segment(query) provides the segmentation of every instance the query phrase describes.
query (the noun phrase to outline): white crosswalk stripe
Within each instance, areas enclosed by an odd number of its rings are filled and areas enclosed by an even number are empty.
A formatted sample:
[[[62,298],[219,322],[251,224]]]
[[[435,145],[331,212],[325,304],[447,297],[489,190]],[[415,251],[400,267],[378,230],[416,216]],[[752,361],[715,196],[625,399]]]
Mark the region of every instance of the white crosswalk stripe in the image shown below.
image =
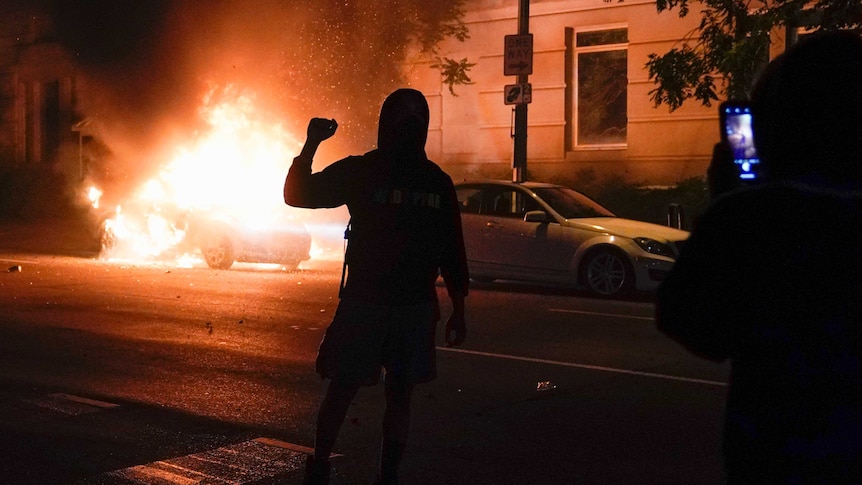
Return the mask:
[[[249,485],[257,483],[269,483],[275,477],[285,477],[295,473],[298,477],[302,469],[306,455],[312,451],[307,448],[268,438],[260,438],[202,452],[130,467],[105,473],[79,483],[79,485],[131,485],[135,484],[184,485],[208,484],[219,485]]]

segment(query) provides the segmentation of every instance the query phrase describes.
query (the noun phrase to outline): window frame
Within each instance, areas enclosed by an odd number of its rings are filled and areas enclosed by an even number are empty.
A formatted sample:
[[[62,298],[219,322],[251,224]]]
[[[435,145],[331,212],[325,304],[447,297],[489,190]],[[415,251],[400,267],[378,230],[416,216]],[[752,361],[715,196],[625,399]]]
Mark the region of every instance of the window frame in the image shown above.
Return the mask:
[[[570,27],[566,28],[567,60],[567,74],[566,119],[568,127],[566,131],[566,151],[577,151],[611,149],[623,149],[628,148],[628,100],[626,100],[626,141],[614,143],[602,143],[580,144],[578,140],[580,125],[578,113],[579,97],[579,55],[584,54],[618,51],[624,51],[626,55],[626,96],[628,99],[629,50],[631,43],[628,24],[609,24],[605,25],[578,28]],[[577,45],[578,34],[616,30],[626,29],[627,42],[594,45],[581,47]]]

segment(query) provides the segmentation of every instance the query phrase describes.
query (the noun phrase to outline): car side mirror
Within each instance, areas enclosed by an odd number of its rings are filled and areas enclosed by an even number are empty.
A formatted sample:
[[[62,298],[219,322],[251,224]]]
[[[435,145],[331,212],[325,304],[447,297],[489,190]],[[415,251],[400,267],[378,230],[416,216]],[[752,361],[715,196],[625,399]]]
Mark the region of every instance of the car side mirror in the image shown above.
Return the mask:
[[[550,218],[546,212],[541,210],[535,210],[533,211],[529,211],[525,213],[524,220],[525,222],[534,223],[545,223],[550,222]]]

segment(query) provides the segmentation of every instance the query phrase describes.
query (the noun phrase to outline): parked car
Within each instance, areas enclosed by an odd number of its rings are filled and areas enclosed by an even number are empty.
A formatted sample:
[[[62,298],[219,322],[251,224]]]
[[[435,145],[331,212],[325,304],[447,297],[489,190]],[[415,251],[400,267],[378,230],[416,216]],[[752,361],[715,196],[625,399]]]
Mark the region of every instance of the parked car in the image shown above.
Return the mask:
[[[592,294],[604,297],[615,297],[633,291],[646,291],[655,289],[674,264],[680,247],[689,236],[689,232],[660,225],[617,217],[610,211],[581,193],[563,186],[536,182],[479,181],[455,184],[460,206],[468,264],[473,280],[489,282],[500,279],[587,288]]]

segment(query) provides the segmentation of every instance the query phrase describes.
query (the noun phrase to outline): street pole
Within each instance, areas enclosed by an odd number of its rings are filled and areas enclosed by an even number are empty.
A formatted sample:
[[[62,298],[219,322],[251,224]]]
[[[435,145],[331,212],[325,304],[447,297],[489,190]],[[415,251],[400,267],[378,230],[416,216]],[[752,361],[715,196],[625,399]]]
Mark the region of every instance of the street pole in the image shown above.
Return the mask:
[[[527,165],[527,124],[528,120],[527,107],[527,103],[520,103],[515,106],[514,146],[513,161],[513,182],[523,182]],[[526,35],[529,33],[529,0],[519,0],[519,24],[518,35]],[[518,77],[518,83],[528,83],[528,74],[520,74]]]

